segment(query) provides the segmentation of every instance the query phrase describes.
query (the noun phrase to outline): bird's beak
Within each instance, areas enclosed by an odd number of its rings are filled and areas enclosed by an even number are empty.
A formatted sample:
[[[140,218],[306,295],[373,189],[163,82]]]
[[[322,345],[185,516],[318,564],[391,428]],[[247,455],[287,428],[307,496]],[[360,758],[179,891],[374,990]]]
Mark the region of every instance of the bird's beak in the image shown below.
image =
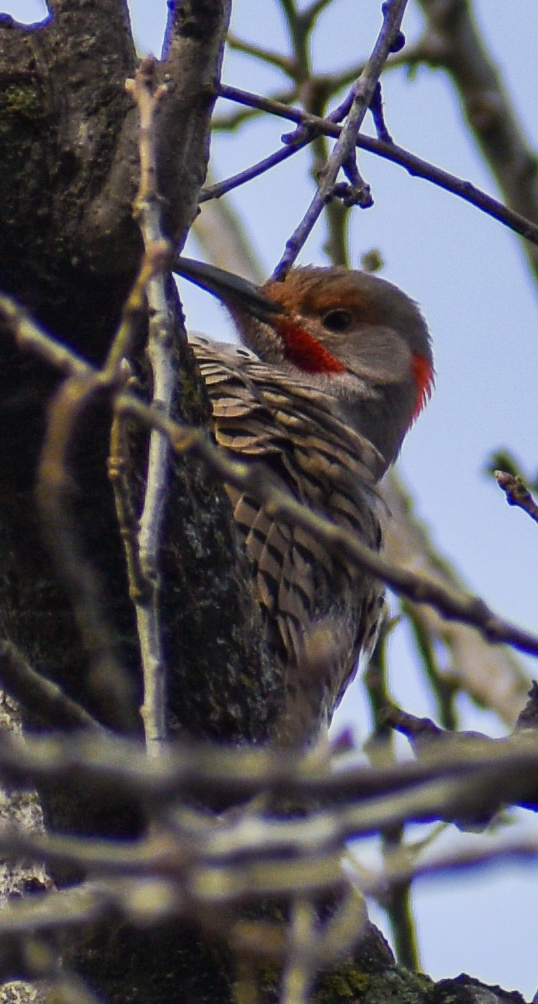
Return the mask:
[[[259,287],[236,275],[220,268],[191,259],[177,256],[174,260],[172,266],[172,271],[184,277],[217,296],[227,304],[242,307],[249,313],[263,322],[270,320],[274,315],[285,312],[285,308],[280,304],[271,300],[263,294]]]

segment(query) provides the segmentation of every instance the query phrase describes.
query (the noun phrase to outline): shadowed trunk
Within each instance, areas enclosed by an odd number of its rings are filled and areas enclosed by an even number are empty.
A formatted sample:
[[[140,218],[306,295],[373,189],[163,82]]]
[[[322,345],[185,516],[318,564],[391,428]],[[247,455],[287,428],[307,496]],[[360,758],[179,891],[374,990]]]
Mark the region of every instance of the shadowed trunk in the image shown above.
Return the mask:
[[[51,16],[43,25],[25,29],[6,16],[0,17],[0,187],[2,191],[0,238],[0,291],[15,297],[47,331],[98,365],[103,361],[137,270],[143,243],[131,211],[138,184],[138,112],[124,85],[137,66],[126,4],[119,0],[85,3],[62,0],[50,4]],[[0,619],[2,636],[16,643],[34,668],[56,680],[99,719],[118,730],[140,733],[140,662],[133,606],[129,598],[124,554],[106,467],[111,414],[107,399],[94,400],[78,426],[71,453],[76,525],[81,561],[97,573],[101,619],[109,632],[117,659],[128,675],[122,708],[114,704],[108,680],[97,672],[81,642],[67,588],[45,544],[35,500],[36,473],[46,427],[46,407],[61,376],[40,359],[18,349],[10,332],[0,327]],[[251,595],[249,567],[237,547],[229,503],[223,488],[199,460],[173,459],[161,554],[161,608],[169,682],[168,718],[171,733],[231,740],[263,741],[280,690],[261,651],[260,617]],[[158,157],[165,232],[180,249],[196,211],[197,192],[205,176],[209,142],[209,123],[229,12],[222,0],[178,4],[170,15],[162,74],[169,86],[159,116]],[[178,985],[185,1000],[224,1000],[230,992],[222,958],[176,923],[153,932],[106,928],[85,941],[77,959],[90,984],[110,1000],[176,1001]],[[90,833],[128,835],[140,829],[138,814],[111,791],[108,798],[90,791],[75,806],[71,797],[46,798],[45,813],[56,826]],[[175,360],[178,376],[174,412],[179,419],[196,424],[207,421],[210,408],[186,344],[179,301],[172,283],[168,294],[176,328]],[[134,481],[142,488],[146,433],[133,428]],[[141,324],[134,366],[143,387],[148,384],[144,353],[146,330]],[[33,726],[48,727],[33,716]]]

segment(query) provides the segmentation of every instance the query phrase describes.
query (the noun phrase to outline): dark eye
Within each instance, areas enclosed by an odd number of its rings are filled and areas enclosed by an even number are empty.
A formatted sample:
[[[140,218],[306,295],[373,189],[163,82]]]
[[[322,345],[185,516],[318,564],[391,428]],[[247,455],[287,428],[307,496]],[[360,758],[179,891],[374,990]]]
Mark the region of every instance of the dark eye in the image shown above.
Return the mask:
[[[352,322],[352,316],[348,311],[341,309],[335,309],[328,312],[323,318],[323,323],[326,328],[335,332],[342,332],[348,329]]]

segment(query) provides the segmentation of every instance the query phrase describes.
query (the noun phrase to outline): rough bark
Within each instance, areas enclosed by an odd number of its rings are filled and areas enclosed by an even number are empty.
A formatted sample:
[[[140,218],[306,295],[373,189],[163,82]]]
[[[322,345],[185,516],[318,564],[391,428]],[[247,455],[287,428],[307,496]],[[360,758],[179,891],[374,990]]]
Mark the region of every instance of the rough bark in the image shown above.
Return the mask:
[[[52,333],[98,363],[104,357],[142,252],[140,236],[131,213],[137,186],[137,112],[123,86],[136,64],[125,4],[104,0],[100,3],[55,3],[53,18],[37,29],[21,28],[5,17],[0,21],[1,147],[2,226],[0,230],[0,288],[18,299]],[[55,674],[76,696],[88,698],[96,713],[108,714],[95,695],[87,694],[77,634],[71,621],[70,604],[51,573],[49,557],[44,552],[33,499],[36,466],[42,439],[46,402],[59,379],[43,362],[17,351],[10,334],[4,331],[1,343],[2,494],[1,498],[2,572],[1,614],[6,630],[39,668]],[[182,672],[200,671],[200,648],[180,641],[179,623],[191,623],[193,610],[216,608],[203,634],[204,657],[220,680],[243,671],[260,687],[255,612],[251,604],[247,570],[237,559],[226,499],[218,485],[195,463],[175,464],[163,558],[163,603],[178,650],[171,653],[171,665]],[[169,27],[168,55],[161,68],[169,87],[160,119],[160,188],[164,198],[166,230],[180,247],[195,213],[196,196],[207,162],[209,121],[226,17],[223,3],[179,4]],[[111,493],[104,476],[108,429],[106,403],[88,417],[89,434],[79,433],[73,459],[80,495],[80,514],[87,550],[102,574],[105,612],[123,638],[122,655],[137,677],[138,655]],[[179,723],[222,738],[264,736],[261,708],[235,726],[214,693],[202,722],[187,706],[174,708]],[[208,406],[180,331],[180,310],[170,290],[177,323],[177,364],[182,367],[176,405],[178,416],[196,422],[207,420]]]
[[[56,0],[46,24],[25,29],[6,16],[0,17],[0,289],[20,301],[40,324],[97,364],[103,360],[140,261],[141,239],[131,211],[138,184],[137,110],[125,89],[125,79],[134,74],[136,59],[126,4],[120,0]],[[131,706],[119,716],[111,703],[107,680],[95,680],[74,621],[70,598],[44,542],[35,500],[36,472],[45,429],[47,404],[59,383],[60,376],[38,359],[16,349],[11,332],[0,330],[0,631],[18,646],[34,668],[53,678],[103,722],[125,731],[139,731],[140,668],[136,631],[112,493],[106,474],[110,413],[107,401],[93,404],[77,432],[71,459],[80,547],[99,578],[102,614],[113,637],[119,663],[129,672]],[[235,741],[263,741],[279,690],[262,653],[259,617],[251,595],[249,567],[238,551],[229,505],[223,489],[198,460],[173,461],[161,559],[161,605],[169,675],[169,723],[172,732]],[[204,178],[209,144],[209,124],[230,8],[224,0],[184,1],[171,11],[161,72],[168,86],[159,121],[159,180],[165,231],[180,248],[196,211],[197,191]],[[108,1000],[176,1000],[178,985],[190,999],[223,999],[226,995],[218,963],[192,930],[183,936],[177,925],[148,934],[131,929],[102,930],[87,940],[77,963]],[[46,812],[57,827],[118,835],[131,833],[141,824],[136,813],[110,796],[108,800],[47,800]],[[175,320],[178,379],[174,408],[178,418],[197,423],[208,420],[209,408],[186,345],[179,302],[172,286],[169,299]],[[140,379],[147,382],[141,329],[137,356]],[[135,449],[143,460],[144,440],[135,430]]]

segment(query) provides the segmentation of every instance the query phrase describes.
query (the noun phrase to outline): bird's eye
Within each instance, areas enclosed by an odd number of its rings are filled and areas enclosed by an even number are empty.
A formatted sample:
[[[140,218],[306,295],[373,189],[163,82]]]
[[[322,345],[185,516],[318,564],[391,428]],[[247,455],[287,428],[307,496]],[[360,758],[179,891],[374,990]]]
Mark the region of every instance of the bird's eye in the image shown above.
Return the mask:
[[[348,311],[341,309],[335,309],[328,312],[323,318],[323,323],[325,327],[331,331],[338,332],[346,331],[350,327],[352,320],[352,316]]]

